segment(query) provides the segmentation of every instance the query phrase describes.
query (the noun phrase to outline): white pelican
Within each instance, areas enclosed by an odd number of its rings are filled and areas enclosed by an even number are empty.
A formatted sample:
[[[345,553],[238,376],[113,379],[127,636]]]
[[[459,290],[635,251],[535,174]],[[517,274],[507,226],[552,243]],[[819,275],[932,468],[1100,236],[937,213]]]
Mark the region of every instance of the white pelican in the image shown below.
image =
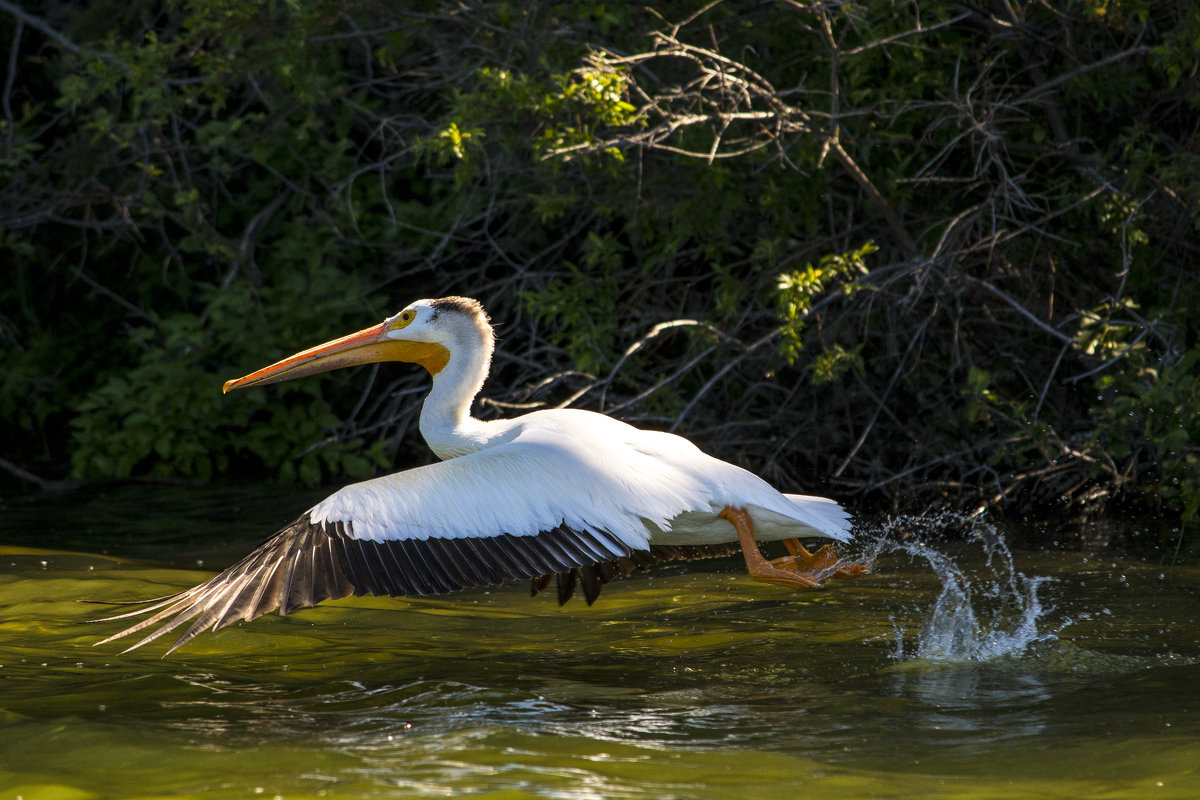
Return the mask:
[[[224,391],[293,379],[355,364],[390,360],[420,364],[433,378],[420,418],[420,431],[440,462],[346,486],[301,515],[237,563],[206,582],[110,620],[157,612],[98,645],[158,625],[131,650],[191,621],[168,654],[207,628],[216,629],[278,609],[280,614],[350,595],[426,595],[521,578],[533,579],[535,593],[559,574],[559,600],[564,603],[580,580],[589,604],[612,574],[666,560],[742,551],[752,579],[795,589],[815,589],[826,576],[848,577],[867,571],[863,565],[839,563],[828,546],[809,554],[796,537],[849,540],[850,516],[830,499],[781,493],[752,473],[707,455],[679,435],[638,429],[602,414],[576,409],[541,410],[513,419],[480,421],[469,410],[487,375],[494,346],[493,332],[486,311],[472,298],[450,297],[415,302],[376,326],[312,348],[224,385]],[[755,540],[785,540],[791,555],[767,561]]]

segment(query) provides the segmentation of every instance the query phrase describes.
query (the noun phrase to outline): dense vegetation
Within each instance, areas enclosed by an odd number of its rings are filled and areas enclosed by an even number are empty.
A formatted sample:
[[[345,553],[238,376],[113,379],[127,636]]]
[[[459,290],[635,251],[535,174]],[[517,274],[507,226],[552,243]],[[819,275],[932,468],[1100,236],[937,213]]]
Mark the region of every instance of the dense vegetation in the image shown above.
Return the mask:
[[[481,298],[499,325],[501,351],[480,414],[568,403],[687,434],[711,451],[756,469],[783,487],[822,491],[858,503],[987,505],[1022,514],[1101,511],[1119,504],[1196,519],[1200,510],[1200,355],[1197,276],[1200,211],[1200,5],[1159,0],[1077,0],[1073,2],[724,2],[386,3],[352,0],[103,0],[75,4],[0,1],[0,40],[8,46],[0,106],[0,406],[3,479],[30,488],[70,477],[267,477],[314,482],[427,459],[413,423],[427,378],[406,367],[364,369],[221,397],[221,381],[371,322],[419,297],[458,293]]]

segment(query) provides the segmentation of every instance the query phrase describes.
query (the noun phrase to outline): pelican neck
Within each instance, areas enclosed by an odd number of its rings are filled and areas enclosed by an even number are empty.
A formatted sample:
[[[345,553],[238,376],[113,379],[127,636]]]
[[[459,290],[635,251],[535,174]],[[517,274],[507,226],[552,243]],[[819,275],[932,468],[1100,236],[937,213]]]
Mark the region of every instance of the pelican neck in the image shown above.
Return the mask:
[[[424,402],[420,418],[420,432],[433,452],[443,460],[477,451],[486,445],[488,423],[471,417],[471,405],[481,389],[489,371],[493,345],[490,337],[473,331],[474,335],[459,338],[448,346],[450,357],[445,367],[433,375],[432,387]]]

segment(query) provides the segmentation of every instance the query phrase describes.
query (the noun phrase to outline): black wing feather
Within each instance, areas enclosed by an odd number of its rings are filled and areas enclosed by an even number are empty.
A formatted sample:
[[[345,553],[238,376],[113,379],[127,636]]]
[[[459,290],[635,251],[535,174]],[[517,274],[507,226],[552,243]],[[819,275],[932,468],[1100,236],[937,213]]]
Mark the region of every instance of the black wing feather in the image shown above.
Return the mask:
[[[471,586],[494,584],[508,578],[528,578],[589,568],[602,559],[609,562],[629,558],[635,552],[610,533],[572,530],[564,525],[532,536],[504,535],[458,539],[402,539],[379,541],[352,538],[343,523],[314,524],[306,514],[271,537],[243,559],[206,582],[174,595],[154,600],[146,608],[106,618],[111,621],[150,613],[149,617],[97,643],[101,644],[154,628],[128,649],[135,649],[191,622],[166,652],[172,652],[206,629],[217,630],[242,619],[247,621],[277,609],[281,615],[328,600],[355,595],[405,596],[444,593]]]

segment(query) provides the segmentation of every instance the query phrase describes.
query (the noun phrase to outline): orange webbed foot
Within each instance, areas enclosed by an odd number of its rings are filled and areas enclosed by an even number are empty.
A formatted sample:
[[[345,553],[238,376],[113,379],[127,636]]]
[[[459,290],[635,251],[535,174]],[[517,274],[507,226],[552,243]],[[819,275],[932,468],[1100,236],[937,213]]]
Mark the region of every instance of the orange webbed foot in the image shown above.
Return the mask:
[[[841,562],[828,544],[822,546],[814,552],[810,552],[796,539],[782,540],[790,555],[771,561],[775,563],[790,560],[794,566],[789,567],[779,564],[780,568],[790,568],[805,572],[815,572],[824,576],[842,579],[852,578],[868,573],[871,569],[865,564]]]

